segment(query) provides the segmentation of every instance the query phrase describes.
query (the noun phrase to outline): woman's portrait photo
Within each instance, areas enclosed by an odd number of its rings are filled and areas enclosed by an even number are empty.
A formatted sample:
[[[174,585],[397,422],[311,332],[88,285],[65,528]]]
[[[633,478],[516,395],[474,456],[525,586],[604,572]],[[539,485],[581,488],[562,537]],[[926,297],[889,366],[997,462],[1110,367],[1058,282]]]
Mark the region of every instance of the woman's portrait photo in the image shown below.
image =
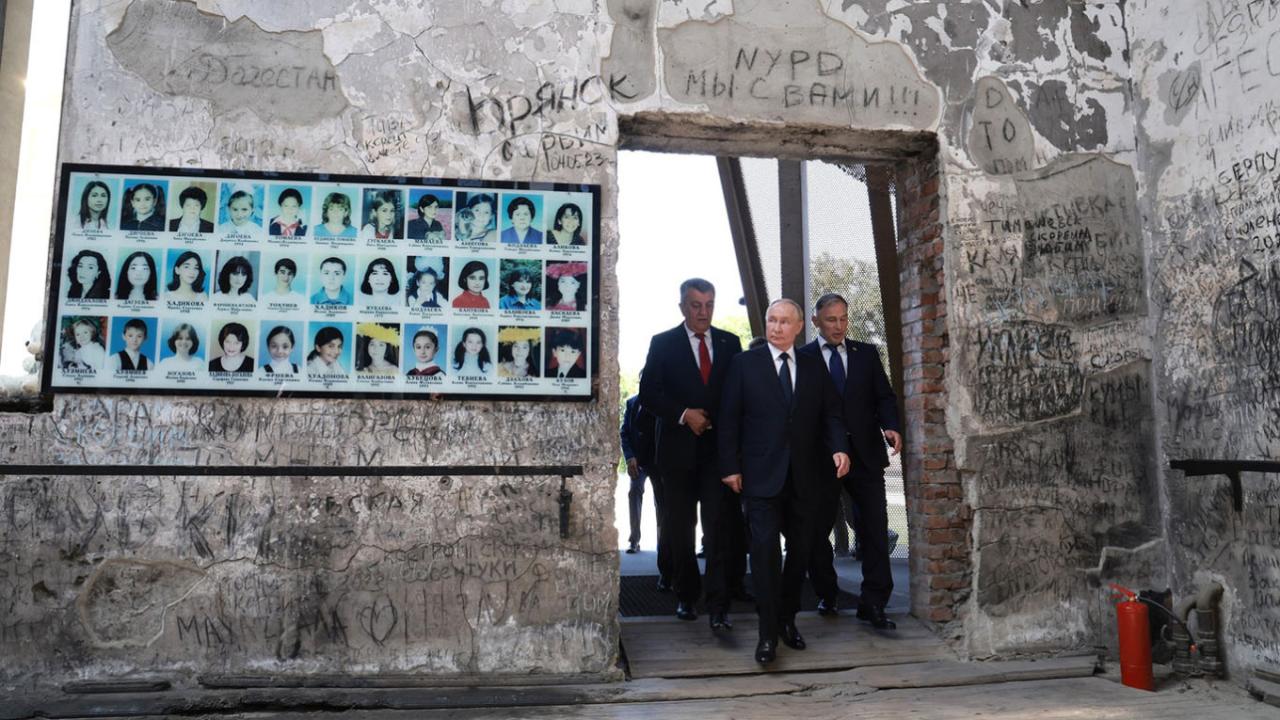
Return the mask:
[[[588,225],[582,209],[576,202],[565,202],[556,209],[552,218],[547,244],[561,246],[584,246],[588,244]]]
[[[472,259],[464,263],[458,273],[456,284],[457,286],[451,305],[457,309],[490,309],[492,305],[491,298],[493,294],[490,279],[492,272],[493,260],[486,260]]]
[[[252,375],[255,369],[255,359],[247,353],[254,345],[248,328],[243,323],[232,321],[220,325],[215,323],[214,331],[217,339],[217,345],[209,349],[210,357],[208,367],[209,373],[224,374]]]
[[[410,210],[406,236],[411,239],[441,242],[447,240],[446,228],[452,223],[452,191],[445,189],[415,189],[410,191]]]
[[[112,229],[112,199],[119,197],[119,181],[113,178],[77,175],[71,197],[79,196],[79,203],[68,202],[69,214],[67,228],[89,231],[106,231]]]
[[[401,342],[400,327],[396,324],[363,322],[357,324],[356,369],[358,375],[398,376],[400,372],[399,362]]]
[[[361,304],[366,307],[390,308],[399,306],[399,294],[401,289],[396,269],[392,261],[385,257],[374,257],[365,261],[363,277],[359,287]]]
[[[124,231],[145,231],[160,232],[165,230],[167,180],[130,179],[125,181],[125,188],[121,211],[120,229]]]
[[[311,187],[307,186],[288,186],[272,185],[270,191],[271,205],[268,209],[268,214],[271,219],[268,226],[269,236],[284,237],[305,237],[307,233],[307,225],[305,221],[310,204]]]
[[[318,238],[329,238],[356,239],[357,231],[353,218],[353,212],[354,204],[352,199],[357,191],[353,189],[334,188],[324,194],[320,209],[320,220],[314,229],[314,236]]]
[[[410,338],[411,344],[405,359],[406,376],[411,377],[427,377],[446,374],[444,370],[438,363],[438,354],[441,347],[447,346],[448,339],[446,325],[424,325],[410,324],[405,327],[405,337]]]
[[[155,253],[148,251],[135,251],[125,256],[117,271],[117,280],[114,295],[115,299],[132,303],[157,301],[159,293],[158,266]]]
[[[547,261],[546,268],[547,287],[546,292],[546,306],[548,310],[575,311],[585,311],[588,305],[588,266],[587,262],[573,261],[565,262]]]
[[[303,253],[293,253],[286,255],[275,253],[263,253],[261,267],[264,273],[270,269],[271,275],[263,278],[260,284],[263,289],[259,298],[264,302],[285,305],[295,305],[300,306],[308,302],[306,295],[306,277],[299,277],[299,265],[305,268],[308,257]]]
[[[110,355],[108,359],[108,367],[112,372],[135,373],[146,373],[151,369],[155,352],[155,339],[157,323],[155,318],[130,317],[113,319],[111,324],[114,335],[111,340]]]
[[[580,379],[586,377],[585,339],[587,331],[583,328],[547,328],[546,377]]]
[[[174,195],[171,199],[171,207],[169,213],[169,231],[184,234],[213,233],[214,228],[213,220],[214,214],[214,198],[215,186],[212,182],[175,181],[173,187]]]
[[[220,206],[218,212],[218,226],[221,231],[228,234],[245,236],[260,233],[263,223],[261,213],[263,206],[264,189],[261,185],[240,183],[222,183],[220,187]]]
[[[106,317],[68,316],[61,319],[58,366],[64,371],[95,372],[106,365],[106,348],[103,341],[103,334],[108,322]]]
[[[543,234],[541,228],[543,224],[541,213],[542,201],[541,195],[521,195],[503,194],[502,198],[505,205],[505,214],[501,236],[501,242],[505,244],[534,245],[543,243]]]
[[[497,209],[495,195],[488,193],[477,193],[459,192],[457,195],[459,208],[454,215],[454,238],[457,243],[497,243]]]
[[[411,308],[444,308],[447,301],[448,291],[448,274],[449,258],[440,256],[411,255],[407,258],[405,295],[407,306]]]
[[[455,376],[466,378],[488,377],[492,374],[493,366],[489,344],[490,334],[483,329],[471,326],[454,329],[454,335],[459,339],[453,350],[451,366]]]
[[[360,232],[360,238],[366,240],[387,240],[403,238],[404,211],[402,191],[385,189],[380,190],[371,188],[364,191],[364,224]]]
[[[207,274],[205,269],[207,264],[207,256],[199,251],[189,250],[169,249],[167,264],[169,269],[166,290],[167,299],[175,301],[202,301],[206,299],[206,286]]]
[[[540,376],[540,344],[542,329],[534,327],[500,327],[498,334],[498,376],[506,378],[536,378]]]
[[[201,346],[201,334],[191,323],[177,320],[166,320],[164,327],[160,348],[161,358],[157,366],[157,372],[163,374],[171,372],[192,373],[201,373],[207,370]]]
[[[66,296],[68,300],[108,299],[110,295],[110,269],[102,253],[85,249],[76,253],[66,265],[66,273],[68,282]]]
[[[505,310],[541,310],[543,268],[541,260],[515,259],[502,259],[500,265],[501,285],[499,291],[499,308]]]
[[[300,337],[306,337],[302,333],[302,323],[286,321],[265,321],[261,323],[261,345],[258,352],[263,361],[262,369],[264,374],[275,378],[298,377],[300,368],[302,349],[296,339]]]
[[[348,324],[318,323],[313,322],[309,324],[312,335],[311,348],[307,355],[306,364],[307,375],[313,379],[328,381],[347,379],[350,365],[350,351],[346,344],[352,327]]]
[[[252,304],[257,301],[256,269],[259,261],[259,252],[233,251],[222,250],[218,254],[218,265],[215,300],[223,303]]]

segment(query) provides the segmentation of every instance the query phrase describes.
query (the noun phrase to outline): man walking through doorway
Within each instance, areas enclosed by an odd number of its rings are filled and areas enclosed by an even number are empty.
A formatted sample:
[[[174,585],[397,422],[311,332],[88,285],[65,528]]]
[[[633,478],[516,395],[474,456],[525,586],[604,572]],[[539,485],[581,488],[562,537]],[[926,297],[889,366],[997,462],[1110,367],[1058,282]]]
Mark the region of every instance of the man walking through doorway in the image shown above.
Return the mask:
[[[810,547],[819,515],[830,525],[830,518],[815,506],[829,494],[822,486],[847,473],[850,462],[836,394],[830,377],[813,355],[797,355],[794,341],[803,328],[803,310],[794,301],[783,299],[770,304],[766,317],[766,345],[738,355],[730,368],[721,405],[720,471],[723,483],[741,496],[750,535],[750,561],[757,602],[759,637],[754,659],[761,664],[775,660],[778,637],[789,647],[801,651],[807,646],[795,624],[804,574],[809,564]],[[787,558],[783,566],[779,533],[787,538]]]
[[[742,350],[737,336],[711,326],[715,299],[715,287],[706,280],[693,277],[680,285],[680,309],[685,322],[652,338],[640,386],[640,404],[657,418],[656,468],[664,484],[663,539],[669,549],[673,586],[678,602],[675,616],[682,620],[695,620],[695,604],[704,589],[697,565],[695,529],[699,504],[706,543],[705,595],[712,630],[732,628],[728,616],[730,602],[731,534],[744,532],[733,494],[720,482],[716,467],[718,414],[721,389],[731,360]]]
[[[893,629],[897,625],[884,614],[894,585],[890,566],[884,470],[889,465],[886,442],[899,454],[902,444],[896,401],[875,346],[847,339],[848,305],[842,296],[829,292],[818,299],[812,320],[821,337],[801,348],[801,354],[818,358],[827,370],[840,401],[853,459],[852,471],[841,483],[832,481],[829,472],[823,486],[830,495],[818,505],[825,510],[817,525],[819,534],[815,539],[810,576],[819,600],[820,614],[835,615],[838,589],[831,545],[825,537],[835,520],[841,486],[850,494],[857,509],[854,514],[855,532],[861,545],[863,575],[857,617],[880,629]]]

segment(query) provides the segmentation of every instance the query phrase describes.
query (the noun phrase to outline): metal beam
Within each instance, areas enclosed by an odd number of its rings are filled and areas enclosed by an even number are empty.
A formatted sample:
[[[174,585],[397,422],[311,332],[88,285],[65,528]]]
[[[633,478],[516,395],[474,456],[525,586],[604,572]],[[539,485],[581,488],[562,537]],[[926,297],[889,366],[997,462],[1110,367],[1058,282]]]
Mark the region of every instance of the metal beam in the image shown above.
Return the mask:
[[[740,162],[737,157],[716,157],[728,218],[751,330],[754,336],[764,337],[764,312],[767,305],[767,292]]]
[[[903,339],[899,267],[890,191],[891,173],[888,167],[868,165],[866,169],[866,182],[877,264],[892,385],[898,400],[900,417],[905,417]]]
[[[778,169],[780,228],[780,260],[782,296],[796,301],[803,308],[808,306],[807,280],[808,246],[805,178],[803,162],[792,160],[778,160]],[[807,333],[808,323],[801,323],[806,329],[796,342],[803,342]]]

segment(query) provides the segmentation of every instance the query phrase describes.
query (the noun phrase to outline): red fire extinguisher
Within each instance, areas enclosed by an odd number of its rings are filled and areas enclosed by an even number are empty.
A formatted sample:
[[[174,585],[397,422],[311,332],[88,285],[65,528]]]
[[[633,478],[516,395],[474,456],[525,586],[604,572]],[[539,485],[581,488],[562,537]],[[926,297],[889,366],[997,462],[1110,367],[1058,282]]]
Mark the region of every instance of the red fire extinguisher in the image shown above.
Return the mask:
[[[1124,601],[1116,604],[1122,684],[1135,688],[1150,691],[1154,690],[1148,608],[1141,602],[1133,591],[1113,583],[1109,586],[1119,594],[1112,597],[1115,601],[1124,597]]]

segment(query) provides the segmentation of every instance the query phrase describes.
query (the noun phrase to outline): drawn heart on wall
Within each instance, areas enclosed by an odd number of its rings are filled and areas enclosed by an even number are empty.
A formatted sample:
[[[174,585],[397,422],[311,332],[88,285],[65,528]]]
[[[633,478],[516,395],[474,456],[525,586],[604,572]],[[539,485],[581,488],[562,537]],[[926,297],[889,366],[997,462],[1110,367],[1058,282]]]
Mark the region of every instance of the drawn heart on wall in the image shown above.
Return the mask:
[[[398,611],[388,596],[383,596],[359,611],[358,615],[360,626],[369,637],[378,645],[383,645],[398,624]]]

